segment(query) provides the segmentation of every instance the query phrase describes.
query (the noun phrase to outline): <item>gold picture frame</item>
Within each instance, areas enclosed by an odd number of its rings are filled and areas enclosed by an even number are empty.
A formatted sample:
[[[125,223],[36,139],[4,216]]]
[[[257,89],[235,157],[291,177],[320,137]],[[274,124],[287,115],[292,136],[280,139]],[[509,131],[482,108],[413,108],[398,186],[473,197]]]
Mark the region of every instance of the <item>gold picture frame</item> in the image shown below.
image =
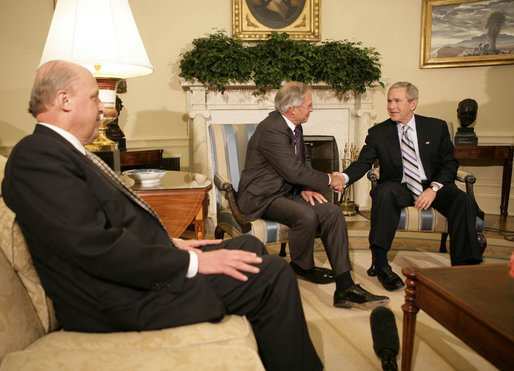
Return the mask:
[[[492,0],[423,0],[422,7],[422,23],[420,68],[429,68],[475,66],[510,64],[514,64],[514,23],[508,19],[513,19],[514,15],[512,1],[506,0],[494,0],[494,7],[490,6]],[[491,37],[498,31],[495,38],[490,38],[488,34],[491,29]],[[502,26],[498,27],[501,22]]]
[[[232,28],[234,36],[247,40],[261,40],[266,38],[273,31],[282,32],[286,32],[294,39],[302,39],[316,41],[321,40],[320,27],[320,6],[321,0],[232,0],[233,20]]]

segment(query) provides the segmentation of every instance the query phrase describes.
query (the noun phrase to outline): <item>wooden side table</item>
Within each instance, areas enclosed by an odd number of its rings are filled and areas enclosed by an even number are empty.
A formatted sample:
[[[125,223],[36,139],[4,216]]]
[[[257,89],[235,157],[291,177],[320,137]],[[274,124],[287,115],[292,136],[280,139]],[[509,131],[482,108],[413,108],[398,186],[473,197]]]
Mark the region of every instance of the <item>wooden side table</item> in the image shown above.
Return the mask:
[[[193,174],[187,172],[173,171],[167,171],[161,180],[160,184],[148,187],[143,187],[137,183],[130,187],[153,208],[160,218],[167,230],[170,237],[175,238],[180,236],[192,222],[195,227],[195,235],[196,239],[204,239],[205,235],[205,223],[208,207],[208,193],[212,187],[212,183],[208,180],[203,184],[198,184],[194,179]]]
[[[402,370],[411,370],[411,365],[417,312],[421,309],[497,367],[503,370],[514,369],[514,280],[509,274],[509,267],[505,264],[486,264],[470,266],[435,268],[403,268],[402,273],[407,277],[405,303],[401,306],[404,313],[402,352]]]
[[[498,164],[503,165],[502,190],[500,208],[500,216],[508,216],[508,205],[509,201],[512,176],[512,170],[514,149],[514,145],[455,145],[455,157],[459,160],[472,160],[474,164]]]

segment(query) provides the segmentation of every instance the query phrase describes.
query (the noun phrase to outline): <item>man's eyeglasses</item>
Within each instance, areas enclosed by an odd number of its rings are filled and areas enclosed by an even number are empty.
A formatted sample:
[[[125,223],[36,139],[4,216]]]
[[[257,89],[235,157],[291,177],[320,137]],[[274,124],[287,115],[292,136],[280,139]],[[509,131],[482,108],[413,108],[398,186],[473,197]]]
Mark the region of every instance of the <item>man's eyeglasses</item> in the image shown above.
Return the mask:
[[[312,104],[310,105],[300,105],[296,107],[302,107],[310,111],[314,111],[312,110],[314,109]]]

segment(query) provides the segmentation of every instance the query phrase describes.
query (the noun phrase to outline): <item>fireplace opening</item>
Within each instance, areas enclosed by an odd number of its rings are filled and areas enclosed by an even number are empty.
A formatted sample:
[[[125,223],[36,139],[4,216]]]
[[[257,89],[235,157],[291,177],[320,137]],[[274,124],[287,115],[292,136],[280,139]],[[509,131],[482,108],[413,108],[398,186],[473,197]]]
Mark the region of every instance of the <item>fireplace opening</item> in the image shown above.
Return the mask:
[[[317,170],[327,173],[331,173],[339,170],[339,154],[336,140],[334,136],[320,135],[304,135],[304,142],[307,148],[311,161],[312,167]],[[339,194],[330,190],[323,194],[329,202],[338,203],[339,199]]]

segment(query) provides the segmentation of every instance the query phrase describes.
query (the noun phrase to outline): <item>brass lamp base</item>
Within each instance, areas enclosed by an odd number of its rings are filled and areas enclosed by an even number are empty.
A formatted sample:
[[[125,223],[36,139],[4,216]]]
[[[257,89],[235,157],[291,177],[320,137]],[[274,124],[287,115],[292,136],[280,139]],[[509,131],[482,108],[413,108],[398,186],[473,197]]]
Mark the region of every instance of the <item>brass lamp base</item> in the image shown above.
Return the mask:
[[[116,143],[108,138],[106,134],[107,123],[112,119],[108,118],[106,119],[102,119],[100,123],[99,130],[99,134],[97,138],[93,142],[86,146],[87,149],[92,152],[113,152],[116,148]]]
[[[339,204],[339,205],[342,211],[345,216],[352,216],[357,214],[359,206],[354,202],[352,201],[344,201]]]
[[[85,147],[92,152],[113,152],[116,148],[116,143],[108,138],[106,134],[107,125],[117,118],[117,112],[115,108],[116,89],[117,85],[120,80],[119,78],[109,78],[96,76],[99,89],[99,95],[101,100],[105,107],[103,117],[100,121],[98,137],[90,144]]]

